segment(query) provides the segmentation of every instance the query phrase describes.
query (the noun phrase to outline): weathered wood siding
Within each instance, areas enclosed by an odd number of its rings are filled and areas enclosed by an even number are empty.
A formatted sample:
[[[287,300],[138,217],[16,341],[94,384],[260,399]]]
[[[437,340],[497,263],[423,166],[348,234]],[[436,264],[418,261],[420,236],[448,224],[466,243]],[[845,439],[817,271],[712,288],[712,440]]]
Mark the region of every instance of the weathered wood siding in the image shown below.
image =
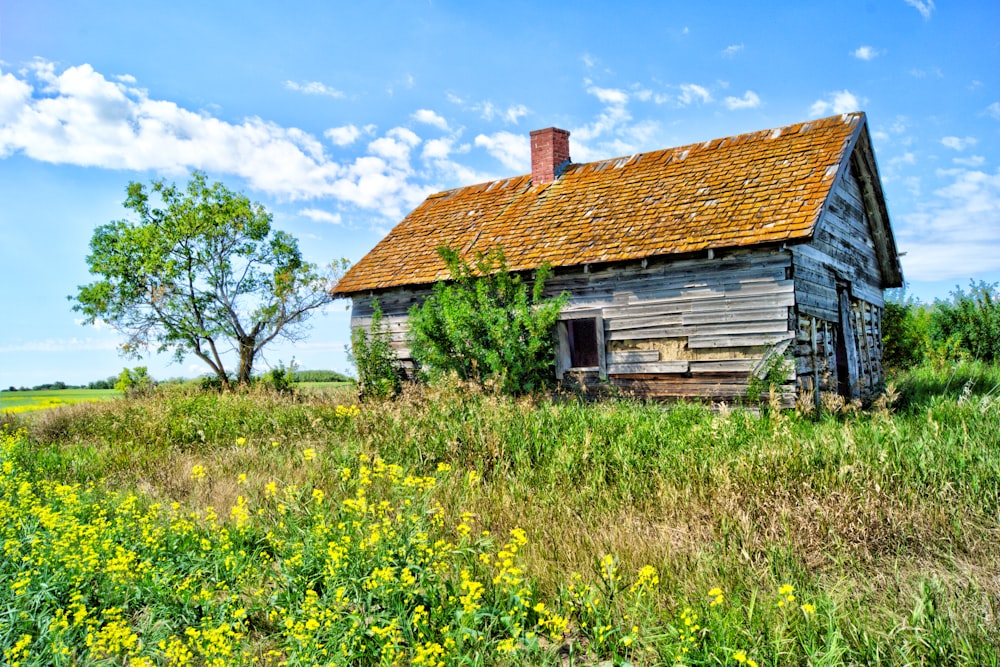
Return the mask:
[[[599,317],[604,329],[604,372],[567,370],[565,380],[589,386],[599,384],[601,375],[607,376],[608,385],[649,398],[705,398],[730,401],[744,397],[750,375],[761,372],[777,347],[783,350],[795,336],[793,281],[789,278],[791,254],[777,249],[757,249],[708,258],[612,265],[596,270],[581,270],[555,274],[545,286],[549,295],[567,291],[572,297],[561,315],[567,319],[582,315]],[[408,369],[413,367],[406,341],[408,326],[405,318],[410,307],[427,296],[429,289],[385,291],[378,296],[396,351]],[[354,298],[352,327],[371,326],[371,294]],[[791,375],[782,399],[789,405],[794,391]]]
[[[791,247],[795,288],[796,316],[794,356],[799,388],[809,392],[818,387],[821,392],[838,391],[837,338],[846,332],[846,356],[850,363],[850,374],[853,381],[849,397],[866,399],[880,390],[883,381],[881,335],[881,319],[883,305],[883,284],[863,191],[864,185],[857,177],[855,167],[848,161],[833,190],[818,224],[812,242]],[[850,322],[841,323],[840,293],[847,293]]]
[[[414,367],[408,344],[408,335],[409,331],[408,314],[411,307],[422,302],[431,292],[430,287],[416,288],[401,288],[362,295],[355,295],[352,299],[352,308],[351,327],[352,331],[360,327],[370,329],[372,321],[372,302],[376,297],[383,312],[382,323],[389,328],[391,343],[404,367],[409,373]]]

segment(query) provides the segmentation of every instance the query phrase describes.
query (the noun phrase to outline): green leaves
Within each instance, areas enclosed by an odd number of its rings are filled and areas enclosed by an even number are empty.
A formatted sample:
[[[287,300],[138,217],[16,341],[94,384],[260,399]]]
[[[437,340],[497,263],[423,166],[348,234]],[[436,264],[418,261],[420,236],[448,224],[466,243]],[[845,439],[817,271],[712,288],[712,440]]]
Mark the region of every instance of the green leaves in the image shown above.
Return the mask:
[[[351,356],[357,368],[360,392],[363,398],[385,399],[393,397],[400,392],[402,385],[402,371],[395,352],[391,345],[389,327],[383,323],[383,312],[377,299],[373,299],[371,324],[367,332],[363,326],[353,329],[352,336]]]
[[[544,283],[551,272],[547,265],[538,270],[530,290],[519,275],[510,272],[502,249],[498,247],[486,253],[476,253],[473,266],[461,259],[456,251],[443,246],[437,250],[451,272],[452,282],[436,284],[430,297],[410,310],[411,344],[412,354],[425,376],[432,379],[453,372],[463,379],[481,382],[489,380],[497,382],[503,392],[516,394],[541,390],[554,381],[554,325],[561,309],[568,299],[566,293],[549,300],[543,299]]]
[[[184,190],[160,180],[147,187],[134,181],[128,185],[124,207],[135,214],[135,219],[115,221],[97,228],[90,243],[89,270],[100,279],[78,289],[73,309],[84,314],[89,324],[101,319],[129,338],[122,349],[133,353],[155,344],[157,351],[171,351],[179,360],[191,352],[207,363],[225,385],[229,381],[222,357],[230,348],[239,353],[239,381],[249,383],[254,359],[261,348],[279,336],[295,340],[311,311],[331,301],[329,291],[345,265],[343,261],[321,275],[314,265],[304,262],[294,237],[271,228],[272,216],[264,207],[218,183],[209,184],[204,173],[195,171]]]

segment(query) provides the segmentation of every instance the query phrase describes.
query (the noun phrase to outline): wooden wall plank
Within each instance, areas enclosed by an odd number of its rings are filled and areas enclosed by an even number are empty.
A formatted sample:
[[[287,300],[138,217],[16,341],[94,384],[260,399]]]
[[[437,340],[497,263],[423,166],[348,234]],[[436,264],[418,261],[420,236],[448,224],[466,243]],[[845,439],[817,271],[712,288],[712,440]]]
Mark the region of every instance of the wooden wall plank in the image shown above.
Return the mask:
[[[617,363],[608,365],[608,371],[609,375],[625,374],[646,374],[675,373],[686,373],[689,369],[689,362],[685,360],[679,360],[675,361],[640,362],[632,363]]]
[[[608,354],[608,364],[618,364],[644,362],[659,361],[660,352],[656,350],[631,350],[627,351],[613,352]]]

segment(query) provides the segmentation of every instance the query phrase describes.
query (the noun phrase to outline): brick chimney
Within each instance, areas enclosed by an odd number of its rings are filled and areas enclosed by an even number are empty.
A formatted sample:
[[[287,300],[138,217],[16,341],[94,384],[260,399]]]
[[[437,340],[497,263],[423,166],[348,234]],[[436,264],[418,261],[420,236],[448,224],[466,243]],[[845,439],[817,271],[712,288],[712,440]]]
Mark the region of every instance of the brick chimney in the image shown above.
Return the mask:
[[[552,127],[530,132],[532,172],[532,184],[537,185],[555,181],[570,162],[569,145],[569,131]]]

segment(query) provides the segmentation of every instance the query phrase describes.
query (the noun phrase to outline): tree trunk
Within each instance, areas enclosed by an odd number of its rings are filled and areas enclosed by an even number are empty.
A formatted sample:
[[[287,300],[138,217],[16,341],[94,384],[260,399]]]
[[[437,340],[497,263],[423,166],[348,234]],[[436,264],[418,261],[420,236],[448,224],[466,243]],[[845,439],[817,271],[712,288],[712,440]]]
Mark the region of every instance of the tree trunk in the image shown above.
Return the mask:
[[[250,384],[252,376],[252,370],[255,354],[255,338],[246,337],[239,340],[240,345],[239,350],[240,355],[238,380],[240,385],[247,386]]]

